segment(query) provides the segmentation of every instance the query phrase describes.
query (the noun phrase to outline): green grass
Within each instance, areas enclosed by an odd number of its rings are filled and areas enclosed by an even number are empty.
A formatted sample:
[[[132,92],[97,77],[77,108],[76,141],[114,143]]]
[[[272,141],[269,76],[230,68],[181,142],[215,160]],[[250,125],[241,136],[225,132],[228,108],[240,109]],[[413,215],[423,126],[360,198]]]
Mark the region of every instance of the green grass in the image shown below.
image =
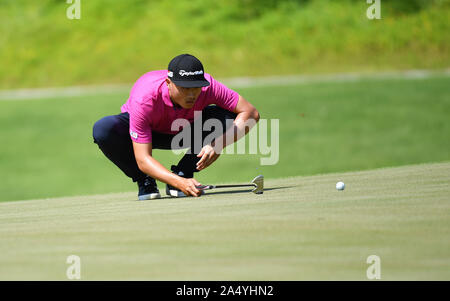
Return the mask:
[[[260,159],[269,155],[237,155],[223,154],[211,167],[196,175],[197,179],[206,184],[237,181],[248,181],[260,173],[270,178],[367,169],[418,163],[450,161],[450,126],[448,119],[450,112],[450,77],[437,77],[427,79],[403,80],[386,80],[376,79],[342,83],[321,83],[274,87],[241,88],[236,90],[259,108],[262,118],[269,119],[278,118],[280,123],[279,140],[279,162],[274,165],[260,165]],[[92,126],[96,120],[104,116],[118,113],[121,105],[127,98],[126,93],[68,98],[14,101],[0,101],[0,136],[2,140],[0,151],[0,166],[2,177],[0,184],[0,201],[132,191],[138,187],[107,159],[92,141]],[[154,156],[167,167],[178,162],[181,156],[168,151],[155,150]]]
[[[65,12],[69,6],[66,1],[52,0],[29,1],[25,0],[2,0],[0,6],[0,87],[4,89],[20,87],[42,87],[80,84],[133,82],[137,75],[149,70],[166,68],[170,59],[181,53],[191,53],[201,58],[207,71],[220,77],[259,75],[314,73],[341,71],[428,68],[447,68],[449,64],[450,0],[382,1],[382,20],[368,20],[365,13],[369,6],[364,0],[341,1],[321,0],[300,1],[224,0],[220,1],[192,0],[169,1],[119,0],[114,1],[102,0],[81,1],[81,20],[68,20]]]
[[[450,163],[407,166],[348,173],[339,173],[316,176],[266,180],[264,195],[255,195],[244,189],[217,190],[199,198],[179,199],[166,198],[158,200],[142,202],[135,201],[135,193],[127,193],[0,203],[0,267],[0,280],[66,280],[66,257],[77,254],[81,259],[81,280],[366,280],[367,258],[371,254],[381,258],[381,280],[450,280],[450,198]],[[344,191],[337,191],[334,186],[339,179],[347,183]]]

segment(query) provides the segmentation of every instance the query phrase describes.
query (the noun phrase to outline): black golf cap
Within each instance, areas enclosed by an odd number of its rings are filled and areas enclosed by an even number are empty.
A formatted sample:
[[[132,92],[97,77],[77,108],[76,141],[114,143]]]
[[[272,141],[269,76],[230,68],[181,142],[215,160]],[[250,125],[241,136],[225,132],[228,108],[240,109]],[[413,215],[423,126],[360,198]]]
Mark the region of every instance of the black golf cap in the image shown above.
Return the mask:
[[[204,69],[202,63],[195,57],[189,54],[182,54],[177,56],[170,61],[168,68],[168,77],[175,85],[187,88],[203,87],[211,85],[205,78],[204,75]]]

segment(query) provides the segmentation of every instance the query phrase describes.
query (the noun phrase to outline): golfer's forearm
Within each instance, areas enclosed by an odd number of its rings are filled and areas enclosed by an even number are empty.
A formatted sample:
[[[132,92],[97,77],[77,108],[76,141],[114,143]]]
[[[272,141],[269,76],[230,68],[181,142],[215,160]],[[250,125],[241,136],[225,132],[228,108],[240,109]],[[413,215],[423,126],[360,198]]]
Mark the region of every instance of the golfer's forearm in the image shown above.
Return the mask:
[[[164,166],[151,156],[149,156],[137,161],[140,170],[151,177],[158,180],[173,186],[178,186],[178,176],[174,174],[167,170]]]
[[[233,121],[233,126],[228,129],[225,133],[214,140],[214,147],[219,146],[223,149],[229,145],[234,143],[240,139],[248,133],[259,120],[259,113],[256,116],[246,112],[241,112],[243,113],[238,114],[234,122]]]

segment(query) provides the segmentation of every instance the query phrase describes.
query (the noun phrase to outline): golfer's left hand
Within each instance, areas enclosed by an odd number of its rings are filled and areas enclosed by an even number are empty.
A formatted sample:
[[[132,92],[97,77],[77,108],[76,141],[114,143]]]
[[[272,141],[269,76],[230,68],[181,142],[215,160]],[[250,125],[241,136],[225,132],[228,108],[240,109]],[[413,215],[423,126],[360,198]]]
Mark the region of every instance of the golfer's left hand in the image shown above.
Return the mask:
[[[198,170],[202,170],[206,168],[214,162],[220,155],[220,153],[218,154],[211,145],[205,145],[201,150],[197,157],[201,157],[197,164],[197,168]]]

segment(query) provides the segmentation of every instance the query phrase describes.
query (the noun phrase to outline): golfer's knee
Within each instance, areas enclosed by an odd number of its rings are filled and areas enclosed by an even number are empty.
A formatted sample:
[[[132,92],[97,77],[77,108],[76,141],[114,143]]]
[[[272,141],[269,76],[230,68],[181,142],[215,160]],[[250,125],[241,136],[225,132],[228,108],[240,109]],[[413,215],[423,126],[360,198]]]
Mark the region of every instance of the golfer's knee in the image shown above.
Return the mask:
[[[203,112],[204,117],[216,117],[225,115],[228,111],[216,105],[211,105],[204,108],[202,114]]]
[[[209,106],[204,108],[202,113],[202,117],[204,121],[212,118],[219,120],[220,120],[225,126],[227,118],[229,120],[233,120],[236,118],[237,114],[233,112],[229,111],[218,106]]]
[[[112,133],[114,126],[113,127],[114,124],[111,119],[109,115],[99,120],[94,124],[93,129],[93,136],[94,142],[98,144],[98,145],[102,145],[106,144],[110,141],[112,137]]]

